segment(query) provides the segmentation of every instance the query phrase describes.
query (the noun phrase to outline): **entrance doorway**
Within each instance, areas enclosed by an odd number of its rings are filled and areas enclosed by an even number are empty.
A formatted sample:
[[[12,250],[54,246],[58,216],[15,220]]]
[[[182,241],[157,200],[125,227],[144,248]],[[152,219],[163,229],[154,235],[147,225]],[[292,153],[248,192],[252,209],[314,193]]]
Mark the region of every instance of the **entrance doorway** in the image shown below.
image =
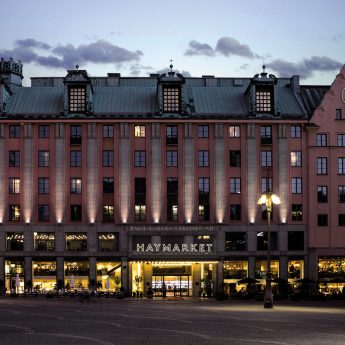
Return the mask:
[[[162,296],[162,290],[163,282],[166,286],[167,296],[192,296],[192,282],[191,275],[152,275],[152,287],[156,296]]]

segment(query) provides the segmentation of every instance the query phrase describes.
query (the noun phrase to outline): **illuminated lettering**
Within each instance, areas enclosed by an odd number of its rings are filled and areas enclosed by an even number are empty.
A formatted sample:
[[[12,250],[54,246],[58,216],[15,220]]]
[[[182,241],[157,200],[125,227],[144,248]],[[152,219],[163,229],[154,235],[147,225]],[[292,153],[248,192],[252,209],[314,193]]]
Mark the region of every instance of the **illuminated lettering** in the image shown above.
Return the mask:
[[[174,252],[178,252],[176,251],[180,252],[180,249],[178,244],[175,244],[172,251]]]
[[[150,244],[148,244],[146,250],[147,253],[149,251],[152,252],[154,251],[152,245]]]
[[[182,244],[182,252],[189,252],[188,245],[189,244]]]
[[[205,253],[205,244],[199,244],[199,252],[203,253],[204,251]]]
[[[198,252],[197,247],[196,249],[197,245],[198,244],[191,244],[190,247],[190,251],[193,252]]]
[[[207,249],[208,247],[208,252],[212,252],[212,248],[213,244],[206,244]]]
[[[156,252],[159,252],[160,250],[161,244],[154,244],[154,246],[156,250]]]
[[[140,252],[140,251],[144,252],[145,251],[144,244],[137,244],[137,251]]]
[[[165,245],[167,244],[163,244],[163,252],[167,252],[165,251],[170,252],[171,250],[171,244]]]

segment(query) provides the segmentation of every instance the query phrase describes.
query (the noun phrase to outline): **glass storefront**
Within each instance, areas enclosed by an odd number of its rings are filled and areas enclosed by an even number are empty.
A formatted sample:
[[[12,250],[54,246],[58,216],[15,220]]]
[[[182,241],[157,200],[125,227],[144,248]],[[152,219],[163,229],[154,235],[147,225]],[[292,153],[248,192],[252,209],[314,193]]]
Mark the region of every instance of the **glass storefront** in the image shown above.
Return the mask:
[[[261,284],[265,284],[265,280],[267,268],[267,261],[265,260],[257,260],[255,263],[255,279],[259,280]],[[271,264],[270,266],[272,279],[278,278],[279,274],[279,261],[277,260],[271,260]]]
[[[118,291],[121,286],[121,262],[97,261],[96,265],[97,277],[97,290],[102,291]]]
[[[344,295],[345,283],[345,256],[343,257],[319,257],[318,264],[319,271],[318,272],[319,277],[320,285],[319,284],[320,291],[327,295],[337,296],[341,294]]]
[[[67,290],[74,289],[79,289],[83,288],[84,289],[88,288],[89,282],[89,261],[65,261],[64,265],[65,279],[64,283]]]
[[[248,261],[244,260],[232,260],[230,261],[224,261],[223,267],[224,271],[224,275],[223,279],[224,285],[224,293],[229,296],[233,296],[237,294],[241,291],[247,290],[247,284],[238,284],[238,281],[247,278],[248,274]]]
[[[56,261],[33,261],[32,264],[33,287],[34,290],[42,292],[51,291],[56,287]]]
[[[19,293],[23,293],[24,291],[24,259],[11,259],[9,260],[5,260],[5,289],[7,293],[13,292]]]
[[[288,278],[289,282],[292,282],[299,279],[303,279],[304,277],[304,260],[289,260],[288,263]]]

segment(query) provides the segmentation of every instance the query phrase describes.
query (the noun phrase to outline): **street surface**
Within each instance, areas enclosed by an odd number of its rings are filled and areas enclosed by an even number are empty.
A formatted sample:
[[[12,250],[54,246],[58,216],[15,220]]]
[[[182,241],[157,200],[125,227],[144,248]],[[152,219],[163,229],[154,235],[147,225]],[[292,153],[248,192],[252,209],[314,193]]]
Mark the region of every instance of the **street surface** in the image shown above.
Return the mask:
[[[114,345],[164,345],[193,344],[204,345],[209,344],[218,345],[254,345],[258,344],[273,345],[329,344],[331,345],[345,345],[345,302],[287,302],[275,305],[274,309],[264,309],[261,302],[245,301],[181,300],[118,300],[110,298],[94,299],[81,303],[78,298],[17,298],[1,297],[0,302],[0,345],[40,345],[73,345]]]

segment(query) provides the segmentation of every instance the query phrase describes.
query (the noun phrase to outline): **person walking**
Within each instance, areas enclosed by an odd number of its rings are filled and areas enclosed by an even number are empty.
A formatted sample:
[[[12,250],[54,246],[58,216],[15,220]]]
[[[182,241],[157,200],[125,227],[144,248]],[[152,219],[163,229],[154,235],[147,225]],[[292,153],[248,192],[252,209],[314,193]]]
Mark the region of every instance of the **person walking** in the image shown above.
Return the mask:
[[[167,284],[163,283],[162,288],[163,298],[166,298],[166,294],[167,290],[166,285]]]

